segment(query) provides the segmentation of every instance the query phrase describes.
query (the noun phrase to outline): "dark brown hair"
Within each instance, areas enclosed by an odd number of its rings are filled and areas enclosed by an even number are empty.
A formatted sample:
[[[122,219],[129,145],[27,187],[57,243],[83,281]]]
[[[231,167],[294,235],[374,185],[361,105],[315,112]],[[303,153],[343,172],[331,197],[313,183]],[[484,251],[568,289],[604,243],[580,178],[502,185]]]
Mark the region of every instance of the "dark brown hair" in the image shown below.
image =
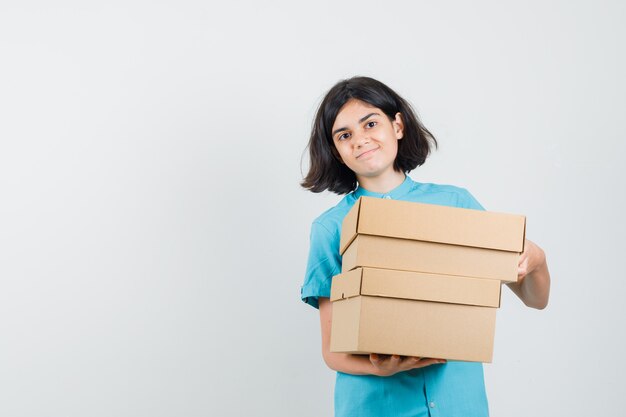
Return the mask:
[[[408,102],[383,83],[368,77],[353,77],[339,82],[331,88],[322,101],[316,113],[308,145],[310,160],[309,172],[301,183],[302,187],[316,193],[327,190],[339,194],[346,194],[356,189],[357,182],[355,173],[342,163],[336,151],[332,138],[331,130],[339,111],[350,99],[357,99],[383,111],[390,120],[394,120],[396,114],[400,112],[404,126],[403,139],[398,142],[398,151],[394,164],[394,170],[407,173],[424,163],[431,150],[431,146],[437,147],[436,139],[422,124]]]

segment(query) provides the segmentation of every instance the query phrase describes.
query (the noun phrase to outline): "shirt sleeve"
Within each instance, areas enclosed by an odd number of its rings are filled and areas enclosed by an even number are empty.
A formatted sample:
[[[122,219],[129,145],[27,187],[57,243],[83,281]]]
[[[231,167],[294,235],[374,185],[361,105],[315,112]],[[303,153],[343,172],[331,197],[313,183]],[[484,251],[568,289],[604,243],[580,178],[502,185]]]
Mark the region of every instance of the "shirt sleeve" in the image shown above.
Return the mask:
[[[312,225],[310,237],[310,247],[304,284],[301,288],[301,299],[315,308],[319,308],[318,297],[330,297],[330,292],[332,277],[340,273],[341,267],[341,258],[339,254],[339,241],[338,232],[333,233],[326,227],[322,224],[316,221]]]
[[[461,207],[464,208],[479,210],[485,211],[485,209],[474,197],[468,190],[464,189],[462,189],[462,195],[460,201]]]

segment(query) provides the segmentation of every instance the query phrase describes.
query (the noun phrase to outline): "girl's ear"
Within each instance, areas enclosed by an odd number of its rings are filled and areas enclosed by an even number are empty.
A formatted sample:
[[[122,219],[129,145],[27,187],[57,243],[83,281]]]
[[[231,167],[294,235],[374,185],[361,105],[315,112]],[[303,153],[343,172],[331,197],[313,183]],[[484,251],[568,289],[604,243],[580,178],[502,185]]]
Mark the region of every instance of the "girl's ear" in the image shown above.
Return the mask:
[[[399,140],[403,138],[404,126],[404,124],[402,119],[402,115],[399,111],[397,114],[396,112],[395,118],[392,123],[394,128],[394,131],[396,135],[396,139],[398,139]]]

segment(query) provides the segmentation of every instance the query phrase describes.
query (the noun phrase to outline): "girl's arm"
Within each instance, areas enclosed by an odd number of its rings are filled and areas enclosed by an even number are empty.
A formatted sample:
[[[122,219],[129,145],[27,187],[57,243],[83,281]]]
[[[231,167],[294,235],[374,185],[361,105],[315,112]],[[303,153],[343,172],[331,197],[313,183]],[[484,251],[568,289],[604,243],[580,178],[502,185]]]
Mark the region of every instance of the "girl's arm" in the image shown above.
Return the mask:
[[[529,240],[525,240],[525,248],[520,258],[518,270],[518,278],[517,282],[507,284],[512,291],[529,307],[540,309],[544,309],[548,303],[550,287],[550,275],[548,269],[544,251],[534,243]]]
[[[408,357],[371,354],[369,356],[330,352],[330,341],[332,310],[332,304],[329,299],[320,297],[319,300],[319,306],[322,336],[322,352],[324,360],[331,369],[341,372],[356,375],[366,375],[389,376],[399,372],[422,367],[438,363],[444,363],[446,360],[428,358]]]

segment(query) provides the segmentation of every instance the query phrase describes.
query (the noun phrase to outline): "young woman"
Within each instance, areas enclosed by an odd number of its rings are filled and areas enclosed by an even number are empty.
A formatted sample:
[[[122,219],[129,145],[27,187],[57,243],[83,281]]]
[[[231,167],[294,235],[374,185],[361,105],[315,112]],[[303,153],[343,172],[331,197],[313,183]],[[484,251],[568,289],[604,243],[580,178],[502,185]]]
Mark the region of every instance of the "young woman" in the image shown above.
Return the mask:
[[[468,191],[460,187],[415,182],[405,174],[424,163],[436,141],[433,136],[421,123],[408,103],[383,83],[367,77],[356,77],[338,82],[326,95],[317,112],[309,143],[310,169],[301,186],[314,192],[328,190],[345,196],[339,203],[319,216],[312,224],[310,251],[301,299],[319,309],[322,334],[322,354],[327,365],[338,372],[335,387],[335,416],[379,417],[386,416],[488,416],[488,409],[481,363],[446,361],[442,359],[392,356],[372,354],[368,356],[329,352],[332,309],[329,299],[332,277],[341,272],[341,257],[339,253],[339,242],[342,220],[359,197],[367,196],[485,210]],[[550,278],[544,253],[537,245],[527,240],[520,262],[517,282],[508,285],[528,306],[541,309],[548,304]]]

